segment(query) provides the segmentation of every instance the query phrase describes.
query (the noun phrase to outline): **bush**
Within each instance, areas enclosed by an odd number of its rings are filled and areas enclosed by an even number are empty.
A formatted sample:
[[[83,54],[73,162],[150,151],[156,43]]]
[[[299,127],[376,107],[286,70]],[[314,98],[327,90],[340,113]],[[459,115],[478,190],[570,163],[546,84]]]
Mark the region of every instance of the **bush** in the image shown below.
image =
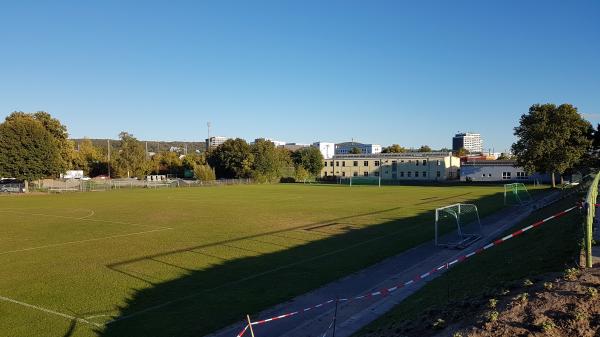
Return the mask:
[[[197,180],[204,181],[212,181],[216,180],[216,177],[214,172],[212,168],[208,165],[197,165],[194,169],[194,174]]]

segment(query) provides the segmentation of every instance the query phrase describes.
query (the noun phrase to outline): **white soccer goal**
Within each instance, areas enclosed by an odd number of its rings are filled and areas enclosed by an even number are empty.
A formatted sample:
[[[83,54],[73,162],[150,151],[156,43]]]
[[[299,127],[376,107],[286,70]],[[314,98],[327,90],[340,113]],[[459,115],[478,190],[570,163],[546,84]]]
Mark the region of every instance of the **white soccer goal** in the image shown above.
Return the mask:
[[[513,183],[509,184],[504,184],[504,205],[525,205],[531,203],[532,199],[524,183]]]
[[[459,204],[461,203],[438,208],[435,210],[435,244],[438,246],[463,249],[481,238],[481,224],[478,211],[477,206],[473,204]]]
[[[360,185],[364,185],[381,186],[381,177],[379,176],[352,176],[350,177],[340,177],[338,181],[339,184],[343,184],[351,186]]]

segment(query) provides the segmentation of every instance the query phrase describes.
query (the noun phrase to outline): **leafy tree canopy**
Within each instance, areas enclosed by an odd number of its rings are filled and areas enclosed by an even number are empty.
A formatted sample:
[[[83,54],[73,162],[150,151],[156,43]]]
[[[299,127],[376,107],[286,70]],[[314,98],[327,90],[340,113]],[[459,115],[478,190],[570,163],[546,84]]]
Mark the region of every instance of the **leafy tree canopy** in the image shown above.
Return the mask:
[[[398,144],[393,144],[393,145],[386,147],[385,146],[382,150],[383,153],[403,153],[407,151],[406,149]]]
[[[517,164],[523,167],[529,172],[548,172],[552,174],[552,182],[555,187],[554,172],[561,174],[578,163],[585,153],[590,149],[592,142],[589,136],[592,128],[590,123],[582,118],[575,107],[569,104],[563,104],[559,106],[552,104],[535,104],[530,107],[528,113],[522,115],[519,126],[515,127],[515,135],[519,139],[512,146],[512,150],[517,160]]]

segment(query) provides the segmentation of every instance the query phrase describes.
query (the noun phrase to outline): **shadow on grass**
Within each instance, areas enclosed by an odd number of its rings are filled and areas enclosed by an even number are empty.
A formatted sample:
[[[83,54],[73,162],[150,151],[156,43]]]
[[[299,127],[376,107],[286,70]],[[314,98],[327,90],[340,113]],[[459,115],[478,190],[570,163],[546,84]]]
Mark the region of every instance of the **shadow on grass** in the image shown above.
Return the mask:
[[[102,330],[97,332],[101,337],[134,336],[168,337],[201,336],[228,325],[242,320],[246,313],[254,313],[297,296],[422,243],[433,240],[433,205],[431,210],[423,211],[412,217],[391,220],[360,229],[342,227],[332,236],[312,241],[306,241],[297,235],[320,229],[360,216],[381,214],[403,208],[399,207],[333,219],[326,221],[227,240],[205,245],[200,245],[131,259],[107,266],[111,270],[147,282],[151,287],[137,290],[124,307],[119,307],[119,315]],[[124,270],[126,266],[133,263],[150,261],[166,263],[159,258],[181,253],[206,254],[197,251],[203,248],[228,245],[237,248],[236,243],[246,240],[262,242],[269,237],[280,237],[299,245],[275,252],[230,260],[216,256],[217,264],[202,270],[189,270],[182,266],[170,265],[186,271],[186,275],[173,280],[157,282],[144,275]],[[464,201],[478,204],[482,217],[502,208],[502,194],[498,193],[476,200]]]

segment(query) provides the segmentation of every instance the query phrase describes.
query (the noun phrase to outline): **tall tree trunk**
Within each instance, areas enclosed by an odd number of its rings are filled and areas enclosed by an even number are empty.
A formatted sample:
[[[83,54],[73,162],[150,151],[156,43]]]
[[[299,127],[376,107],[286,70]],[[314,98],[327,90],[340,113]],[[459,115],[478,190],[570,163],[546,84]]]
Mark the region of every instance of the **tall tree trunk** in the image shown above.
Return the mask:
[[[551,174],[552,186],[554,188],[556,187],[555,178],[555,173],[554,170]]]
[[[562,174],[561,173],[560,178],[561,185],[564,185],[564,178]]]

